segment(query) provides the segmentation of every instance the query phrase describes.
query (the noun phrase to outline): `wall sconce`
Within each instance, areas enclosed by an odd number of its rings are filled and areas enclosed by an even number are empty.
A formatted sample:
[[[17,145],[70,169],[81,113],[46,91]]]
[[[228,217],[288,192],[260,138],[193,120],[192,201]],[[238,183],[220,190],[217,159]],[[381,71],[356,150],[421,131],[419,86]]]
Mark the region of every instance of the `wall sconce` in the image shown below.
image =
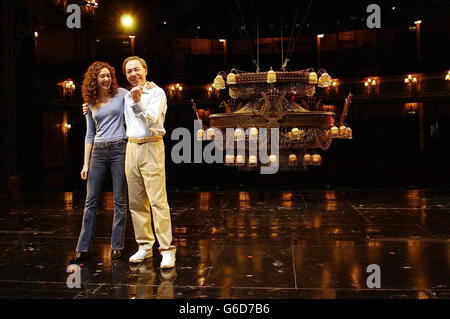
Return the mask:
[[[173,98],[175,97],[179,99],[181,99],[181,92],[183,91],[183,87],[182,84],[178,83],[177,83],[169,86],[169,98]]]
[[[405,84],[407,84],[409,89],[410,94],[415,93],[417,92],[418,80],[418,78],[417,77],[412,75],[407,75],[409,76],[404,79]]]
[[[369,78],[368,80],[364,82],[364,85],[366,89],[367,94],[369,95],[373,93],[373,92],[377,93],[377,89],[378,81],[374,78]]]
[[[72,96],[76,88],[75,84],[74,83],[71,79],[67,79],[56,84],[59,86],[63,89],[63,95],[64,97],[68,97]]]
[[[65,82],[65,87],[69,89],[69,88],[71,89],[75,89],[75,85],[71,79],[70,82],[69,80],[66,84]]]
[[[37,48],[38,37],[39,35],[37,31],[36,30],[34,33],[34,45],[36,51]]]
[[[182,91],[183,90],[183,86],[181,84],[177,83],[172,85],[171,85],[169,89],[172,92]]]
[[[92,6],[96,8],[98,8],[98,1],[96,0],[86,0],[87,4],[87,5]]]

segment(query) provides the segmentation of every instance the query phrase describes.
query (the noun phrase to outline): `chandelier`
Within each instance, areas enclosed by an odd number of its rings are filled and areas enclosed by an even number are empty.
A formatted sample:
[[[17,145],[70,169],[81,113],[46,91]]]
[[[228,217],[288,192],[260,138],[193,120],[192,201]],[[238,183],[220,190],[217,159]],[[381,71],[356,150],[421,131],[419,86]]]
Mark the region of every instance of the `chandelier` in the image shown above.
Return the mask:
[[[242,72],[233,69],[228,75],[223,72],[219,73],[214,80],[213,87],[217,90],[225,90],[228,86],[228,94],[219,105],[225,109],[224,113],[211,114],[208,119],[201,116],[194,101],[192,101],[194,112],[203,127],[196,132],[197,140],[213,140],[222,150],[227,144],[227,136],[232,128],[235,149],[239,149],[239,145],[244,145],[246,152],[242,155],[227,154],[224,161],[225,165],[235,165],[247,170],[276,161],[281,169],[285,168],[304,170],[309,165],[321,165],[323,159],[317,150],[327,150],[330,146],[333,138],[352,139],[352,131],[345,123],[349,106],[352,99],[351,92],[347,98],[339,122],[335,123],[336,113],[328,111],[323,111],[321,106],[322,98],[320,93],[324,93],[332,84],[331,78],[325,70],[320,70],[316,73],[313,69],[290,71]],[[262,162],[254,155],[249,152],[249,145],[260,138],[260,133],[272,129],[278,129],[278,137],[279,155],[272,154],[268,158],[268,162]],[[264,139],[263,143],[270,155],[273,136],[268,134]]]

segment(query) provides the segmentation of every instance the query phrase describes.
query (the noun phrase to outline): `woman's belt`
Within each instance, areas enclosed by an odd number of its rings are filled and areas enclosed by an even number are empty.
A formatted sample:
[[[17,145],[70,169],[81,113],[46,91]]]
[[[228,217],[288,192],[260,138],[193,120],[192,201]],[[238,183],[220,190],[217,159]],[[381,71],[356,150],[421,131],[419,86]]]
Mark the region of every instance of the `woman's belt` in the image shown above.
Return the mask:
[[[125,138],[120,138],[122,139],[118,139],[104,142],[95,142],[94,141],[93,146],[97,148],[99,147],[106,146],[122,142],[126,142],[128,140]]]

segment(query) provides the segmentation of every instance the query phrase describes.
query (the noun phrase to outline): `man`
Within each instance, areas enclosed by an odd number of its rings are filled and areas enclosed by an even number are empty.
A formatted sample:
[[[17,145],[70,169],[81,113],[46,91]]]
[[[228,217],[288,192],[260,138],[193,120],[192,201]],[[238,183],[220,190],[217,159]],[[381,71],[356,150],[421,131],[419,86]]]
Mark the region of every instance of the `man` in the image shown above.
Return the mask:
[[[162,255],[161,268],[171,268],[175,266],[175,256],[176,248],[172,244],[172,235],[170,211],[167,199],[165,175],[165,151],[162,137],[166,133],[163,126],[167,107],[167,100],[163,89],[156,87],[147,90],[142,87],[146,82],[147,66],[144,60],[136,56],[126,58],[123,64],[123,70],[129,82],[133,87],[125,97],[125,108],[124,112],[127,128],[128,143],[126,151],[125,172],[128,186],[129,204],[135,233],[135,237],[139,247],[138,251],[128,260],[133,263],[139,263],[152,256],[152,249],[155,239],[151,226],[152,218],[157,240],[159,244],[159,250]]]
[[[155,239],[152,229],[152,217],[157,240],[159,244],[159,250],[162,255],[161,268],[174,268],[176,247],[172,245],[172,233],[170,211],[167,199],[165,176],[165,151],[162,137],[166,133],[163,126],[167,107],[167,102],[164,90],[151,83],[144,88],[148,69],[145,60],[136,56],[131,56],[123,61],[123,71],[132,87],[131,91],[125,96],[124,114],[127,128],[126,133],[128,139],[125,162],[125,171],[128,187],[129,206],[134,228],[136,240],[139,246],[138,251],[128,259],[131,263],[139,263],[152,257],[152,249]],[[87,113],[87,107],[83,107],[83,112]]]

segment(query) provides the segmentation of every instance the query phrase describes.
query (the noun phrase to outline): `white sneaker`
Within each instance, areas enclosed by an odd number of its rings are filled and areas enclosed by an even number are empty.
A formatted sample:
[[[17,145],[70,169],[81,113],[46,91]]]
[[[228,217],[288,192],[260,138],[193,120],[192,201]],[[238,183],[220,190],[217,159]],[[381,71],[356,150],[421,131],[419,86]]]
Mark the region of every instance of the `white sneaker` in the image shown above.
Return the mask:
[[[152,250],[143,250],[139,249],[136,253],[129,258],[129,262],[134,263],[140,263],[144,261],[144,260],[152,257]]]
[[[162,253],[163,258],[162,259],[160,266],[162,268],[172,268],[175,266],[175,262],[176,258],[175,259],[175,254],[168,252],[164,252],[166,253]]]

